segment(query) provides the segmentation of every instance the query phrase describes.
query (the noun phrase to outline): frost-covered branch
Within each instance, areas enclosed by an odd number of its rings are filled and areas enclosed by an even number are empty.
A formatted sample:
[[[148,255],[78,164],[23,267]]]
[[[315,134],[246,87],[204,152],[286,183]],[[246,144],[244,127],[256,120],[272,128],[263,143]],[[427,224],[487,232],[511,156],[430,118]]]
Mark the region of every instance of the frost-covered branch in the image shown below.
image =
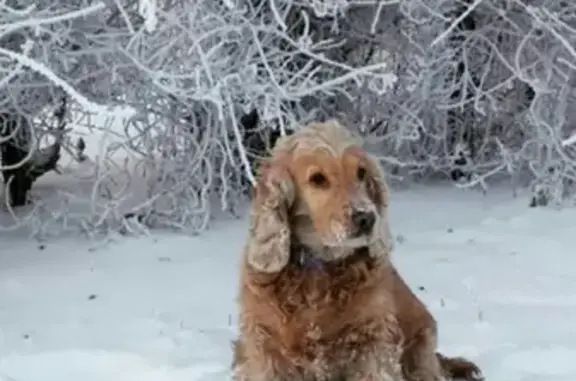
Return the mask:
[[[106,5],[102,2],[98,2],[85,8],[48,17],[30,17],[26,19],[0,25],[0,34],[4,35],[5,34],[12,33],[17,30],[23,28],[37,28],[43,25],[60,23],[89,15],[89,14],[103,10]],[[30,14],[35,7],[31,7],[26,10],[26,14]]]
[[[61,143],[72,159],[59,167],[61,175],[50,175],[57,193],[36,194],[29,214],[15,211],[11,219],[30,228],[37,236],[80,230],[91,237],[105,232],[145,233],[147,228],[160,227],[199,233],[222,211],[237,216],[254,180],[254,167],[277,138],[313,119],[338,117],[367,140],[367,146],[384,164],[392,181],[421,181],[436,177],[449,177],[463,187],[480,187],[486,190],[498,179],[511,179],[516,186],[528,185],[550,202],[573,198],[571,187],[576,179],[574,91],[576,60],[576,4],[543,0],[529,2],[489,0],[315,1],[255,0],[174,2],[142,1],[108,1],[104,7],[76,0],[72,2],[39,2],[36,7],[0,13],[5,25],[20,25],[0,47],[0,106],[34,121],[32,130],[41,142],[48,134],[46,108],[65,93],[71,100],[67,131]],[[126,113],[110,112],[108,105]],[[102,140],[89,139],[96,133]],[[98,6],[98,12],[86,11]]]

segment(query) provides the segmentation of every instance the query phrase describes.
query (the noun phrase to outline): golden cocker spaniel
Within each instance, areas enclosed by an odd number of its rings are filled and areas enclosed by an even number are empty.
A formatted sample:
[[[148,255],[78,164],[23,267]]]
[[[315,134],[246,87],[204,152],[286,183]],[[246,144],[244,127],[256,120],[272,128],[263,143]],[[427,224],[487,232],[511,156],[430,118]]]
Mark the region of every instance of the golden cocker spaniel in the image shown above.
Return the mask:
[[[240,292],[240,334],[234,345],[233,375],[235,381],[438,381],[458,378],[473,381],[482,379],[479,368],[464,358],[448,358],[436,353],[437,330],[434,318],[401,278],[390,260],[390,237],[387,217],[388,191],[380,169],[375,160],[362,149],[359,141],[345,128],[335,121],[309,124],[291,136],[282,137],[275,146],[270,159],[262,163],[257,186],[254,190],[250,231],[242,262]]]

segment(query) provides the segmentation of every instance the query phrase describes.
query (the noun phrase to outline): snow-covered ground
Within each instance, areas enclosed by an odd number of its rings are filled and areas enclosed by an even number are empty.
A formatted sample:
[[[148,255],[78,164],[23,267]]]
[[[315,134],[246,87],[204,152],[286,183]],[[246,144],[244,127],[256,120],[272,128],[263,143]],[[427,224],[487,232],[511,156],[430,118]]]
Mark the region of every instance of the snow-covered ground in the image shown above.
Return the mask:
[[[63,240],[42,244],[2,236],[0,247],[0,381],[166,381],[227,380],[231,354],[229,342],[234,336],[236,320],[237,262],[246,232],[246,220],[219,224],[201,237],[168,235],[140,238],[120,238],[103,243]],[[514,200],[509,192],[497,192],[488,196],[441,187],[427,187],[392,193],[391,218],[394,232],[398,237],[393,258],[401,272],[439,321],[441,350],[448,354],[462,354],[476,361],[482,368],[488,381],[576,381],[576,256],[574,251],[576,210],[528,209],[526,196]]]

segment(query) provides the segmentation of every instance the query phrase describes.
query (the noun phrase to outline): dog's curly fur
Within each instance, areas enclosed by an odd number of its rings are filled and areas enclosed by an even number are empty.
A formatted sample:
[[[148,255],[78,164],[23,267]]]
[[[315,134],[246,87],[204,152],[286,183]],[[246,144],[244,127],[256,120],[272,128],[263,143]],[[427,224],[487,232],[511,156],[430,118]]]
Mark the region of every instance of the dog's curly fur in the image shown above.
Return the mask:
[[[469,380],[481,380],[480,372],[476,365],[462,358],[448,358],[436,352],[437,333],[436,322],[423,304],[412,292],[397,272],[390,260],[390,241],[387,216],[388,192],[381,170],[373,158],[361,149],[360,143],[343,127],[335,121],[307,125],[291,136],[281,138],[274,147],[271,159],[262,164],[257,185],[254,190],[250,231],[241,266],[240,303],[240,334],[234,345],[233,375],[235,381],[439,381],[457,377]],[[359,212],[373,217],[367,228],[360,229],[358,219],[352,217]]]

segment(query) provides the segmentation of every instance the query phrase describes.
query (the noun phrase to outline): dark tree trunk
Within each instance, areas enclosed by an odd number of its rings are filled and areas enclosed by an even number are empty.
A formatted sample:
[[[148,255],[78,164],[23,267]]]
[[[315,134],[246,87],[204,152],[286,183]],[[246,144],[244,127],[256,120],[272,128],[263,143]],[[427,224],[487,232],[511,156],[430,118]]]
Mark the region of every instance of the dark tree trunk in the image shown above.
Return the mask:
[[[7,139],[0,147],[2,162],[2,167],[18,165],[18,168],[7,169],[2,171],[3,176],[6,189],[6,194],[9,198],[9,204],[12,206],[24,206],[27,202],[27,197],[32,185],[32,179],[27,174],[28,163],[22,161],[29,155],[30,133],[30,128],[27,119],[17,114],[2,114],[0,118],[2,125],[2,140]]]
[[[470,164],[470,159],[474,157],[474,133],[475,129],[474,122],[475,113],[472,104],[468,102],[461,108],[455,108],[448,111],[448,141],[450,145],[450,154],[454,157],[453,164],[455,168],[451,170],[450,175],[453,180],[457,181],[463,178],[469,178],[470,174],[465,167]],[[475,14],[471,11],[467,16],[462,19],[457,25],[450,38],[451,44],[460,53],[465,40],[465,36],[476,29]],[[463,83],[458,90],[454,91],[451,96],[451,100],[454,104],[460,102],[462,95],[461,91],[465,89],[467,99],[474,98],[473,88],[467,83],[468,79],[463,77],[467,68],[463,57],[460,55],[455,74],[456,80]],[[456,11],[450,16],[454,20],[459,19],[471,4],[467,0],[464,6],[459,6]]]
[[[56,111],[55,115],[59,122],[56,132],[56,143],[42,150],[32,146],[32,136],[34,132],[27,118],[15,112],[0,114],[0,153],[2,164],[2,168],[10,166],[18,166],[15,168],[9,168],[1,170],[6,188],[5,194],[8,198],[9,205],[13,207],[23,206],[28,203],[28,196],[34,182],[45,173],[55,169],[60,156],[60,148],[65,125],[64,118],[66,111],[66,100],[64,99],[60,108]],[[34,153],[26,160],[32,149]]]

